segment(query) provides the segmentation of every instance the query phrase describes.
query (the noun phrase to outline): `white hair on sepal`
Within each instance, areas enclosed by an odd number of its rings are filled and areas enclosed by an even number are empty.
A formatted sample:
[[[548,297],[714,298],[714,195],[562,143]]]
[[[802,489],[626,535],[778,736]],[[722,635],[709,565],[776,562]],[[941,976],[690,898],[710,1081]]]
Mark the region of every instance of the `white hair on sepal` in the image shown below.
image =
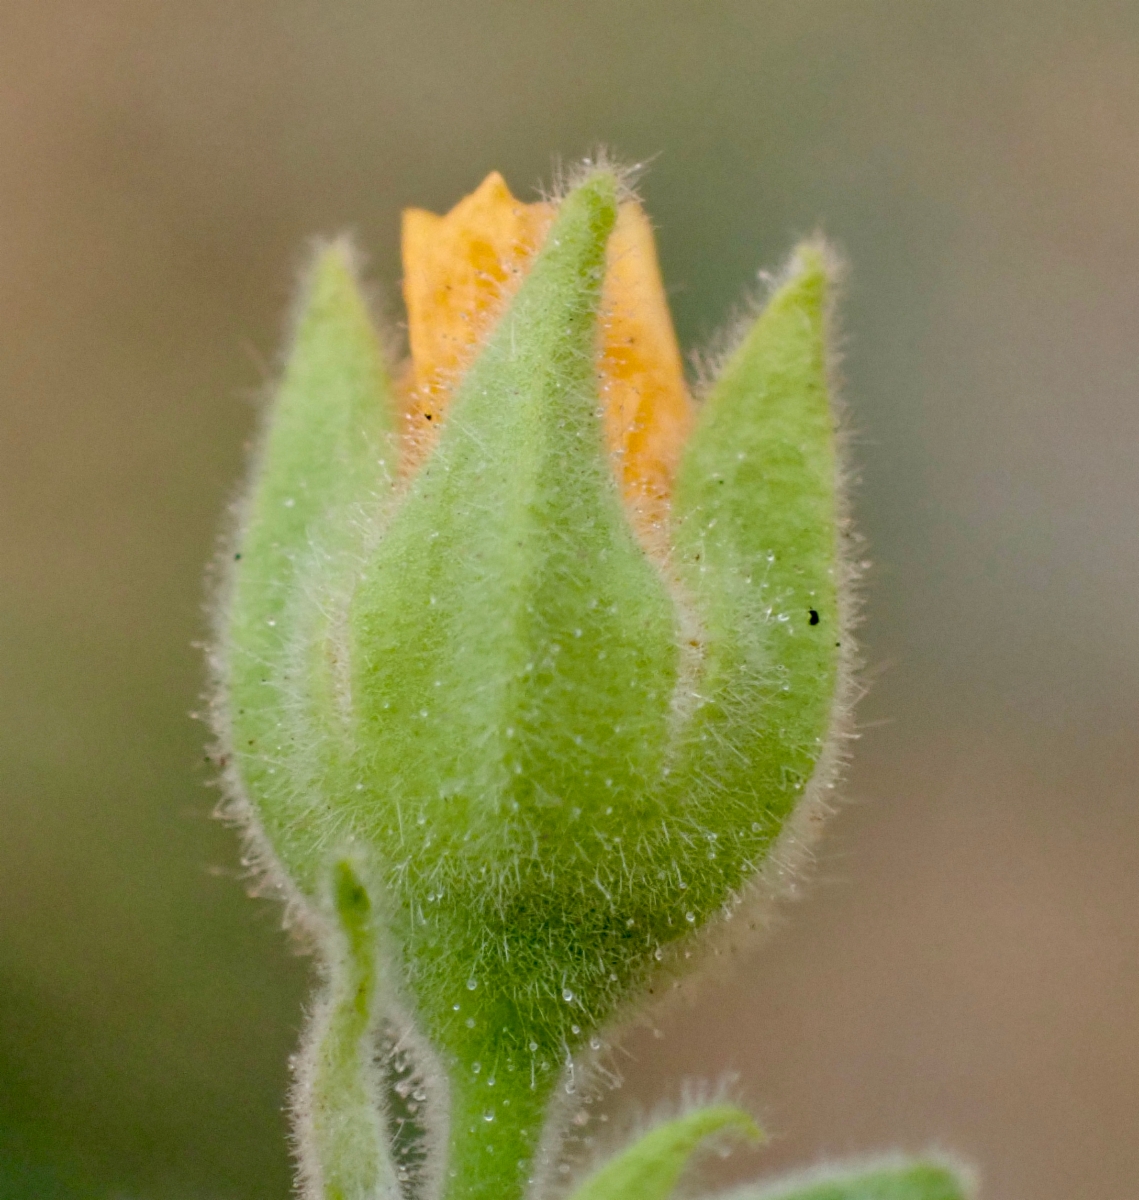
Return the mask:
[[[297,279],[274,369],[258,390],[259,422],[243,480],[227,506],[227,518],[206,573],[206,613],[209,636],[206,646],[207,685],[204,716],[214,738],[207,751],[220,772],[215,783],[223,794],[213,815],[240,832],[241,862],[248,892],[259,898],[270,897],[283,903],[283,927],[295,936],[300,950],[311,953],[317,946],[308,903],[284,869],[261,826],[256,807],[241,778],[236,758],[227,688],[228,665],[232,651],[227,620],[232,607],[235,570],[267,444],[276,399],[292,356],[318,265],[333,246],[341,251],[371,315],[389,380],[394,381],[403,352],[392,322],[381,319],[386,308],[377,289],[362,283],[363,256],[351,233],[312,239],[296,272]],[[391,496],[380,496],[367,513],[357,504],[351,518],[361,528],[374,529],[392,509]],[[346,658],[347,647],[339,623],[333,621],[332,635],[337,641],[337,659]],[[311,595],[313,588],[306,571],[298,570],[292,579]],[[309,555],[323,553],[315,535],[310,540]],[[299,652],[294,643],[286,653],[295,659]],[[390,463],[393,477],[398,464]]]
[[[570,192],[597,173],[610,173],[615,177],[617,185],[617,200],[619,204],[638,199],[637,185],[647,169],[648,163],[625,164],[621,161],[605,146],[599,145],[583,157],[566,164],[559,158],[553,159],[550,185],[538,185],[539,196],[543,202],[555,205],[560,204]]]
[[[854,721],[854,708],[865,690],[860,675],[861,661],[853,634],[859,619],[858,580],[868,564],[861,558],[862,539],[851,527],[849,492],[855,479],[847,463],[851,438],[841,393],[834,323],[835,283],[843,274],[842,258],[818,236],[801,245],[821,248],[828,281],[824,319],[827,391],[835,428],[835,550],[839,653],[829,727],[809,782],[754,872],[694,933],[663,946],[660,964],[605,1025],[605,1036],[611,1040],[629,1028],[651,1027],[677,1004],[692,1005],[709,985],[733,970],[737,957],[755,951],[779,921],[782,902],[803,897],[801,883],[815,860],[815,849],[827,819],[839,805],[838,784],[850,757],[851,743],[859,737]],[[754,300],[748,311],[734,321],[730,334],[721,338],[715,356],[717,373],[738,347],[766,303],[766,298]],[[772,292],[803,270],[797,250],[779,273],[766,278]],[[673,591],[683,613],[693,602]],[[677,687],[697,681],[681,676]],[[698,672],[699,655],[690,668]]]
[[[778,271],[760,269],[756,275],[757,283],[731,310],[727,319],[702,345],[691,350],[687,356],[694,380],[693,395],[699,405],[715,387],[725,368],[745,339],[775,293],[798,276],[803,271],[802,250],[812,248],[822,256],[828,287],[824,320],[828,383],[832,407],[842,394],[838,369],[842,359],[841,336],[835,329],[835,312],[848,272],[847,261],[835,245],[819,230],[799,240]]]

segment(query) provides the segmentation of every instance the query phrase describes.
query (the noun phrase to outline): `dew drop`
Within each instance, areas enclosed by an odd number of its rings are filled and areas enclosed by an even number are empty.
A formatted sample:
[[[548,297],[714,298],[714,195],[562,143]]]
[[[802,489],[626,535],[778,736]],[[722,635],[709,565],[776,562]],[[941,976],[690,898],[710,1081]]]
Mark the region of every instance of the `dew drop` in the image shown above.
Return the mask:
[[[691,910],[685,913],[685,918],[688,923],[695,923],[695,915]]]
[[[572,1003],[574,999],[574,993],[570,988],[564,987],[562,991],[562,997],[565,1002]]]
[[[495,1114],[493,1110],[487,1110],[483,1115],[483,1120],[486,1122],[491,1122],[495,1119]]]
[[[472,977],[467,982],[467,989],[471,991],[475,990],[478,986],[477,980]]]
[[[472,1066],[472,1073],[476,1075],[481,1072],[481,1062],[475,1062]]]

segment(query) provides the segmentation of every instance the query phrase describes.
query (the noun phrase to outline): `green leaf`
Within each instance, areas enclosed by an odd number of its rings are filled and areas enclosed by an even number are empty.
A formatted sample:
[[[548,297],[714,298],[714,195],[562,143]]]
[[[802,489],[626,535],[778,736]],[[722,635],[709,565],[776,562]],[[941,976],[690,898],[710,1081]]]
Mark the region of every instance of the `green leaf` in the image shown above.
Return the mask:
[[[315,1200],[397,1200],[400,1193],[388,1146],[379,1073],[374,1060],[378,1025],[382,1015],[378,971],[379,955],[377,922],[370,894],[352,861],[343,858],[334,864],[324,918],[327,926],[321,945],[328,981],[312,1017],[299,1064],[296,1098],[299,1158],[307,1194]]]
[[[725,1195],[719,1200],[968,1200],[974,1189],[960,1170],[937,1162],[913,1160],[872,1165],[836,1165],[779,1180],[764,1182]]]
[[[696,1110],[654,1127],[591,1175],[571,1193],[570,1200],[667,1200],[696,1149],[710,1135],[730,1131],[754,1141],[763,1136],[751,1117],[740,1109],[727,1105],[715,1105]]]
[[[317,256],[302,298],[294,338],[280,386],[268,412],[262,444],[256,456],[229,571],[218,671],[225,704],[217,706],[224,739],[233,753],[240,790],[252,805],[265,835],[295,882],[313,896],[324,861],[325,830],[315,815],[324,810],[329,759],[335,756],[338,678],[344,669],[331,631],[355,557],[363,519],[352,510],[375,508],[390,497],[396,460],[394,409],[379,342],[355,278],[348,247],[335,242]]]

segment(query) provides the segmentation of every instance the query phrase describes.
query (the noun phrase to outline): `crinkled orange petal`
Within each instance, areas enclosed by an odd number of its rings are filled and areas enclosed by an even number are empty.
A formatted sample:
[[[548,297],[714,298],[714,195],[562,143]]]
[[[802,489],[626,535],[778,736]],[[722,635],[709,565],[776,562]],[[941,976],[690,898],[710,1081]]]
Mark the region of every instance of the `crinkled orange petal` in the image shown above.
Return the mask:
[[[477,190],[442,217],[417,209],[405,210],[403,222],[404,293],[408,316],[411,363],[405,388],[408,428],[405,460],[409,468],[420,462],[432,442],[452,390],[524,274],[548,229],[556,209],[548,203],[522,204],[512,196],[500,174],[491,173]],[[680,451],[692,423],[692,408],[658,266],[651,225],[638,202],[623,202],[609,245],[601,311],[598,369],[607,438],[625,497],[644,520],[655,521],[667,500]]]
[[[680,453],[693,423],[693,412],[684,377],[683,366],[656,257],[653,229],[639,202],[623,202],[609,243],[602,304],[599,374],[608,443],[615,456],[617,472],[627,499],[650,519],[669,496]]]
[[[452,390],[521,279],[552,220],[553,207],[545,204],[526,205],[514,199],[501,175],[493,171],[476,190],[443,217],[418,209],[404,210],[402,231],[403,287],[408,320],[411,361],[410,377],[406,382],[407,435],[405,461],[412,467],[425,456]]]

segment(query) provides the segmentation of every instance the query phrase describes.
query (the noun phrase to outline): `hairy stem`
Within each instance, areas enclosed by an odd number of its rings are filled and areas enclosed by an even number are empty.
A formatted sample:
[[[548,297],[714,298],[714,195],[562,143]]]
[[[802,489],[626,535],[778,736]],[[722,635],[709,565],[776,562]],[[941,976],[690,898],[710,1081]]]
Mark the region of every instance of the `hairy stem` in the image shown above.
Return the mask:
[[[451,1119],[443,1200],[515,1200],[525,1194],[535,1171],[535,1162],[556,1081],[552,1079],[534,1080],[526,1070],[504,1071],[505,1064],[488,1055],[486,1063],[477,1059],[457,1064],[451,1073]]]
[[[351,864],[343,859],[334,866],[331,895],[337,945],[329,969],[328,989],[313,1016],[299,1071],[297,1095],[298,1143],[306,1195],[313,1200],[396,1200],[399,1190],[387,1142],[379,1075],[373,1060],[378,1017],[378,960],[372,903],[367,890]]]

